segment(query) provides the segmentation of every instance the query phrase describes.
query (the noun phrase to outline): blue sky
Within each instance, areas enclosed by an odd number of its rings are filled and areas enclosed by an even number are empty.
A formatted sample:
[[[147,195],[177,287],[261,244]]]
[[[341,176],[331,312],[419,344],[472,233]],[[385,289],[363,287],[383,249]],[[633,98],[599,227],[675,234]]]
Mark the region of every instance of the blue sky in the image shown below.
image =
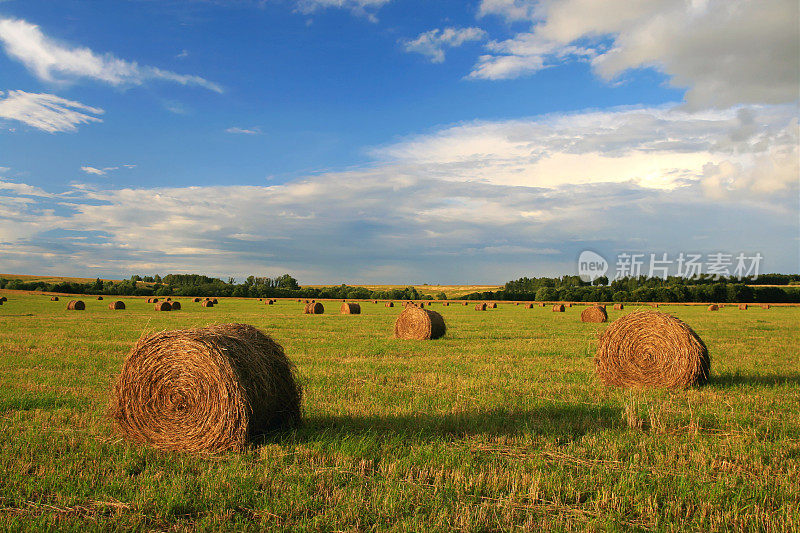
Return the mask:
[[[0,271],[126,277],[134,273],[200,272],[224,276],[269,275],[291,272],[303,282],[468,283],[501,282],[521,276],[575,273],[578,253],[588,248],[611,260],[620,252],[763,254],[762,271],[797,272],[800,265],[798,230],[798,6],[791,0],[668,0],[592,2],[588,0],[479,0],[467,2],[393,0],[123,1],[119,2],[0,0],[0,201]]]

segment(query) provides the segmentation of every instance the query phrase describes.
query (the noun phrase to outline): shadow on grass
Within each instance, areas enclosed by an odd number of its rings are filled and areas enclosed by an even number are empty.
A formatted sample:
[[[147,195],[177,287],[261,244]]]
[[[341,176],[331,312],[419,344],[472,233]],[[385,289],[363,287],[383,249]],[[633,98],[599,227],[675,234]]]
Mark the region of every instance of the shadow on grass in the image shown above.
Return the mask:
[[[779,385],[800,385],[800,373],[791,373],[784,375],[758,375],[735,373],[727,373],[729,374],[712,375],[709,381],[709,385],[713,387],[726,388],[734,388],[742,386],[754,386],[769,387]]]
[[[539,407],[527,410],[512,410],[500,409],[452,414],[437,414],[425,413],[395,416],[309,416],[297,433],[298,440],[312,441],[339,435],[369,434],[390,437],[400,436],[420,440],[433,440],[459,438],[474,435],[496,436],[529,433],[572,439],[591,433],[602,431],[613,426],[621,417],[621,410],[608,407],[593,407],[578,405],[555,405]]]

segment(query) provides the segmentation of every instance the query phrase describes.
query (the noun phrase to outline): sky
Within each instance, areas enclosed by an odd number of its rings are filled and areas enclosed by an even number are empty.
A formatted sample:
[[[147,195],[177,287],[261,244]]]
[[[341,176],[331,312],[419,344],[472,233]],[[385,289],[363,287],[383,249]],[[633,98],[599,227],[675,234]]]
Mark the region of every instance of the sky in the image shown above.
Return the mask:
[[[500,283],[521,277],[577,274],[579,254],[589,249],[607,260],[612,274],[621,257],[637,254],[644,259],[643,275],[658,257],[677,269],[680,254],[735,267],[736,257],[762,257],[759,272],[800,273],[800,175],[798,149],[800,106],[800,19],[797,0],[221,0],[0,0],[0,272],[126,278],[134,274],[201,273],[223,277],[294,275],[301,283]]]

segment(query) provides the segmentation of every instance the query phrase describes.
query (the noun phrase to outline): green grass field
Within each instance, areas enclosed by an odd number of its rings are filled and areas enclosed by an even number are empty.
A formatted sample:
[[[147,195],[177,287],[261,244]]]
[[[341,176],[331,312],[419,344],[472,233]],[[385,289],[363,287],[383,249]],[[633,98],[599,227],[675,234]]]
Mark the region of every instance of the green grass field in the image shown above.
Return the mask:
[[[362,302],[363,315],[339,316],[337,302],[327,303],[324,316],[302,315],[300,303],[284,300],[270,307],[253,300],[226,299],[210,310],[183,298],[181,312],[157,313],[142,299],[125,298],[126,311],[110,311],[107,302],[86,298],[87,311],[66,311],[67,297],[51,303],[48,296],[8,293],[0,314],[0,528],[8,531],[53,529],[80,531],[136,528],[150,530],[320,531],[699,530],[706,531],[799,530],[800,516],[800,308],[706,311],[704,307],[663,306],[659,309],[687,321],[707,343],[712,359],[712,381],[707,387],[679,392],[606,389],[593,374],[593,356],[602,324],[581,324],[579,306],[560,314],[508,304],[483,313],[461,305],[433,306],[447,320],[448,334],[438,341],[397,341],[391,337],[392,324],[400,309]],[[214,323],[241,322],[255,325],[274,337],[297,365],[304,392],[305,425],[243,452],[204,458],[158,451],[121,441],[105,416],[110,383],[134,341],[145,331],[202,326]],[[609,312],[612,321],[631,309]]]

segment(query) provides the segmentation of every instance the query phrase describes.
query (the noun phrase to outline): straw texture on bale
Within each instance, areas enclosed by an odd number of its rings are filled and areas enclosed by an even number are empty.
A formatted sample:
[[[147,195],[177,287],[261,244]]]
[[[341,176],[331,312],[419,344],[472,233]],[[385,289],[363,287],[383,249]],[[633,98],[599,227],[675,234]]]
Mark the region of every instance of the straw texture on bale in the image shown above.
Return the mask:
[[[554,312],[565,312],[565,306],[562,304],[554,304],[552,310]]]
[[[49,299],[52,301],[59,301],[59,297],[58,296],[54,296]]]
[[[474,309],[480,311],[485,311],[487,308],[487,304],[485,303],[479,303],[475,305]]]
[[[709,380],[710,360],[706,346],[696,333],[687,324],[667,314],[655,311],[636,311],[613,322],[600,337],[598,350],[595,357],[595,368],[602,382],[607,385],[626,387],[657,387],[680,389],[704,384]]]
[[[394,303],[392,302],[386,302],[385,307],[394,307]]]
[[[322,303],[316,302],[312,302],[305,305],[304,314],[324,314],[324,307]]]
[[[613,308],[616,310],[623,310],[624,308],[624,304],[620,303],[617,303],[616,305],[615,303]]]
[[[169,302],[170,306],[171,306],[171,310],[181,310],[181,306],[180,302],[176,301],[171,301],[173,302]]]
[[[707,309],[709,311],[718,311],[719,309],[718,305],[714,304],[710,305],[709,305]]]
[[[591,306],[584,309],[581,313],[581,321],[584,322],[600,323],[607,322],[608,318],[605,308],[598,306]]]
[[[123,301],[122,301],[116,300],[118,301],[110,302],[108,306],[110,310],[123,310],[125,309],[125,305]]]
[[[68,304],[67,309],[70,310],[85,310],[85,304],[83,301],[79,300],[71,300]]]
[[[748,305],[746,304],[739,304],[738,308],[741,310],[746,310],[748,309]]]
[[[196,453],[211,453],[242,448],[255,439],[273,430],[298,425],[301,420],[301,389],[294,377],[294,366],[286,356],[281,346],[260,330],[246,324],[224,324],[195,329],[162,332],[140,338],[127,357],[112,391],[110,414],[123,435],[134,442],[150,445],[160,449]]]
[[[154,309],[157,311],[171,311],[172,307],[170,303],[165,301],[163,301],[154,304]]]
[[[438,313],[434,311],[419,308],[415,306],[409,306],[401,312],[395,323],[394,330],[395,338],[401,339],[420,340],[437,339],[445,335],[446,331],[446,326],[443,317]]]
[[[356,303],[345,303],[347,302],[341,304],[340,310],[340,314],[360,314],[361,310],[360,305]]]
[[[213,307],[214,305],[212,301],[208,300],[204,300],[201,304],[202,307]]]

